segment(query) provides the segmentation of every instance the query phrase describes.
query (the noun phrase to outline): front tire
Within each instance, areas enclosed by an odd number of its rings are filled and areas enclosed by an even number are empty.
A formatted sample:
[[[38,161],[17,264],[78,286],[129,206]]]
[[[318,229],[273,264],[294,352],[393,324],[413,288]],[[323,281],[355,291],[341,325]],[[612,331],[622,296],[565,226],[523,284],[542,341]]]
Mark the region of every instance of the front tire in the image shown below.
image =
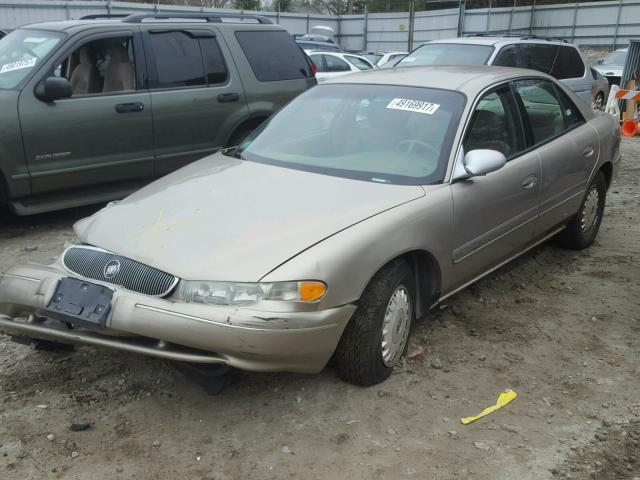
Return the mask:
[[[565,248],[575,250],[585,249],[591,245],[595,239],[599,230],[603,215],[607,188],[605,178],[602,172],[598,172],[589,187],[578,212],[567,225],[566,229],[559,233],[557,238],[560,245]]]
[[[344,331],[335,354],[335,361],[339,376],[344,380],[355,385],[366,386],[378,384],[390,376],[393,367],[406,352],[411,324],[415,309],[415,282],[410,264],[404,260],[394,260],[378,272],[369,283],[362,296],[357,310]]]

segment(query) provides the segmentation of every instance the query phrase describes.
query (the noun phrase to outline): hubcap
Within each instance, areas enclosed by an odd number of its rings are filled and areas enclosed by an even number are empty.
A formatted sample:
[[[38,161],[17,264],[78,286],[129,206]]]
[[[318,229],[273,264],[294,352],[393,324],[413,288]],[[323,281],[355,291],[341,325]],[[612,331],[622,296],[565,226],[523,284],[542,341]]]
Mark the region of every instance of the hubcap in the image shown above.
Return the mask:
[[[401,285],[396,288],[389,301],[382,326],[382,359],[385,366],[390,367],[397,363],[404,350],[408,338],[411,319],[411,303],[408,289],[405,286]]]
[[[593,227],[596,222],[598,215],[599,193],[597,188],[594,185],[590,190],[585,200],[582,211],[581,228],[583,232],[589,231]]]

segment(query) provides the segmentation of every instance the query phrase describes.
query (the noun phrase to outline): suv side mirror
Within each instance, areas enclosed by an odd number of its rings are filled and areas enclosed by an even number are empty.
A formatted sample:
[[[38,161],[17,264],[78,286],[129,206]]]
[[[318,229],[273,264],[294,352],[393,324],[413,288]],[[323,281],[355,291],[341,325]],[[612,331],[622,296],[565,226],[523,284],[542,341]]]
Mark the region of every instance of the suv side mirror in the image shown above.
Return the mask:
[[[36,97],[45,102],[52,102],[59,99],[70,98],[72,95],[71,85],[67,79],[59,77],[48,77],[36,87],[35,93]]]
[[[506,157],[502,153],[495,150],[483,149],[477,149],[468,152],[464,157],[462,164],[464,171],[460,168],[455,176],[456,179],[462,179],[485,175],[489,173],[501,169],[506,163]]]

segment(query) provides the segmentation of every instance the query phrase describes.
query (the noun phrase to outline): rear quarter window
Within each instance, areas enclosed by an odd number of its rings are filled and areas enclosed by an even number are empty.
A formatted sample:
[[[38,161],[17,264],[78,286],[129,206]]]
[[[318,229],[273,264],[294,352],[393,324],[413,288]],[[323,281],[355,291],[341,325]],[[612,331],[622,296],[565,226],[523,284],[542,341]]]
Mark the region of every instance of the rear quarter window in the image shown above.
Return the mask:
[[[309,65],[302,50],[295,42],[289,33],[285,31],[237,31],[235,35],[257,79],[262,82],[310,78],[312,76]]]
[[[584,63],[578,52],[575,48],[569,47],[561,46],[558,53],[551,75],[559,79],[582,78],[585,73],[585,68]]]

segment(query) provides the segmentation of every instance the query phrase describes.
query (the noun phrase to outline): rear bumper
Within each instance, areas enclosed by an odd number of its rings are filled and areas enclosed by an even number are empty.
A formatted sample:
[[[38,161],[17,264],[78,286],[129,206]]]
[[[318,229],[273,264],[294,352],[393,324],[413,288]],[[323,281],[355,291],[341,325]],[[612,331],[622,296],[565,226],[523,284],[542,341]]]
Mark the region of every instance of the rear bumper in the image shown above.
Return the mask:
[[[59,279],[70,276],[55,266],[24,265],[15,267],[0,276],[0,332],[11,335],[69,343],[103,346],[181,361],[222,364],[241,369],[257,371],[288,371],[313,373],[321,370],[334,352],[343,330],[355,310],[355,305],[346,305],[326,310],[299,312],[266,312],[244,308],[212,306],[182,303],[138,294],[109,285],[114,291],[112,306],[105,329],[73,328],[57,328],[41,321],[47,318],[45,310],[56,289]]]

